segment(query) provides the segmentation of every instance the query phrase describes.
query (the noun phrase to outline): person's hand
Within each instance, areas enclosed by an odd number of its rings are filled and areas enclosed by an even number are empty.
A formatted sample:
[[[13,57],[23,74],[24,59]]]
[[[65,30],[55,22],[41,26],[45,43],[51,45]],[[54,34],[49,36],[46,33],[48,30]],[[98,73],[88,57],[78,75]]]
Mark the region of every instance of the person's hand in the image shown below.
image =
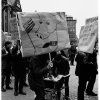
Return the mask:
[[[20,52],[20,50],[18,50],[17,53],[18,55]]]
[[[59,75],[56,77],[54,77],[53,75],[51,76],[53,81],[58,82],[63,76],[64,75]]]
[[[54,62],[50,61],[47,67],[48,69],[53,67],[53,63]]]
[[[6,51],[6,54],[8,54],[8,51]]]
[[[50,68],[51,67],[53,67],[53,62],[51,60],[49,63]]]

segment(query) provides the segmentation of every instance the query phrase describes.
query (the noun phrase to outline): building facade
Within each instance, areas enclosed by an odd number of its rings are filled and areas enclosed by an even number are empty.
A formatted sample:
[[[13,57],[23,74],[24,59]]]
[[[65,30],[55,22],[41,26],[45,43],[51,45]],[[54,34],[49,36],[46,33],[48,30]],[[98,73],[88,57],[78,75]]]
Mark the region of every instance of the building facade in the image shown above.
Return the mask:
[[[9,34],[9,18],[15,17],[16,16],[16,12],[22,12],[21,5],[19,0],[2,0],[1,4],[2,2],[2,23],[1,21],[2,27],[2,31],[4,32],[8,32]]]
[[[78,39],[76,35],[76,26],[77,20],[73,19],[73,17],[66,17],[68,29],[69,36],[70,40],[70,44],[76,46],[77,46],[78,42]]]

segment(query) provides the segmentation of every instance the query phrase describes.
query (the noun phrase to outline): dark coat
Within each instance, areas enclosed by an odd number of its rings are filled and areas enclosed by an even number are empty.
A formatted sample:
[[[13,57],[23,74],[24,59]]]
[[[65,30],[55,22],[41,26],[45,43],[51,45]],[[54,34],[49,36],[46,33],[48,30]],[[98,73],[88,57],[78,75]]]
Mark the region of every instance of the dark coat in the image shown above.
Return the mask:
[[[32,57],[30,60],[30,71],[28,77],[28,79],[31,91],[32,90],[34,90],[34,88],[39,87],[45,88],[43,87],[45,87],[43,77],[45,74],[45,72],[46,74],[48,70],[46,66],[46,63],[44,62],[43,61],[44,58],[40,59],[39,57]]]
[[[88,70],[87,72],[87,67],[84,61],[85,60],[85,56],[80,54],[79,52],[76,56],[75,60],[77,64],[76,63],[76,68],[75,72],[76,76],[81,76],[86,75],[87,77]]]
[[[7,51],[5,47],[3,48],[2,49],[2,69],[9,69],[11,66],[11,60],[12,60],[10,51]],[[7,52],[9,53],[6,53]]]
[[[23,75],[25,72],[25,67],[23,63],[22,54],[21,52],[17,54],[18,48],[16,47],[15,46],[12,50],[12,68],[13,74],[19,75]]]
[[[98,70],[97,59],[97,55],[94,51],[93,53],[88,55],[88,62],[92,62],[90,63],[89,64],[90,68],[89,66],[90,70],[90,74],[98,74],[97,68]]]
[[[92,54],[88,54],[84,56],[78,53],[75,59],[77,63],[76,66],[75,74],[78,76],[84,76],[85,77],[86,76],[87,77],[94,73],[96,74],[97,72],[97,64],[92,61],[96,58],[92,56],[95,56]]]
[[[58,57],[56,56],[53,62],[53,69],[52,67],[53,75],[56,77],[59,73],[61,75],[65,75],[69,74],[70,66],[69,68],[69,63],[66,59],[61,56],[60,56],[59,60],[60,59],[58,62]],[[57,59],[56,60],[56,58],[57,58]]]

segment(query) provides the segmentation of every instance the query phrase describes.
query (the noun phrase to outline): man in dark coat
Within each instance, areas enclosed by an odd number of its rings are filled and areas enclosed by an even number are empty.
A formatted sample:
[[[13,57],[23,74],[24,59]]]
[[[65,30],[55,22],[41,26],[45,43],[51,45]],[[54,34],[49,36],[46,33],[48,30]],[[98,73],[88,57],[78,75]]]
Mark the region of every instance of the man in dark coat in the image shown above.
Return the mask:
[[[18,46],[16,45],[17,46],[13,47],[12,52],[12,62],[13,60],[12,65],[12,70],[15,78],[14,83],[14,95],[17,96],[19,94],[26,95],[25,91],[24,93],[23,90],[24,77],[25,73],[25,67],[23,63],[22,55],[20,50],[18,50]]]
[[[60,76],[65,76],[69,74],[69,71],[70,69],[68,60],[63,56],[62,56],[60,51],[58,52],[57,53],[57,54],[54,59],[53,64],[53,69],[52,67],[53,75],[54,77],[58,77],[59,79],[59,80],[56,84],[57,93],[58,97],[58,100],[60,100],[61,90],[63,84],[65,84],[65,99],[68,100],[69,100],[69,76],[67,77],[65,77],[65,79],[62,77]]]
[[[77,63],[76,66],[76,70],[75,71],[76,77],[77,75],[79,79],[78,86],[78,100],[84,100],[84,92],[86,88],[87,81],[89,80],[91,72],[93,71],[91,70],[93,66],[92,65],[90,61],[88,61],[88,54],[83,52],[78,52],[78,53],[75,59]],[[92,95],[93,96],[97,96],[92,92],[91,96]]]
[[[6,41],[5,43],[5,47],[2,48],[2,89],[3,93],[5,91],[7,91],[5,90],[8,89],[12,90],[13,89],[9,86],[10,82],[11,66],[11,47],[12,43],[10,41]],[[6,89],[5,88],[4,86],[4,82],[6,86]]]
[[[88,72],[86,67],[87,67],[85,63],[86,57],[85,59],[86,55],[84,52],[78,52],[78,54],[77,54],[75,59],[77,63],[76,66],[76,70],[75,71],[76,77],[77,75],[79,79],[78,84],[78,100],[84,100],[84,93],[86,86],[87,79],[88,75]]]
[[[44,76],[48,71],[50,67],[51,63],[48,64],[47,62],[48,58],[48,54],[44,54],[42,55],[31,57],[30,62],[30,71],[28,77],[29,85],[31,90],[34,91],[35,91],[36,96],[35,100],[45,100],[45,90],[44,92],[45,86],[44,79],[43,78]]]

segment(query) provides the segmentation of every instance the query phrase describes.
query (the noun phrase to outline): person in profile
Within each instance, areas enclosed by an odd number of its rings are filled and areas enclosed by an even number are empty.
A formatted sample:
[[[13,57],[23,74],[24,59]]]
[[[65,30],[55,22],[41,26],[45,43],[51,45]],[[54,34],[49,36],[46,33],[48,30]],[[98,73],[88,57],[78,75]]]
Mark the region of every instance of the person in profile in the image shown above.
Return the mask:
[[[10,82],[11,68],[11,64],[12,60],[11,55],[11,49],[12,43],[10,41],[6,41],[5,44],[5,45],[2,49],[2,69],[1,67],[2,71],[2,86],[1,84],[2,88],[1,86],[2,92],[5,92],[7,90],[11,90],[14,88],[10,87]]]

